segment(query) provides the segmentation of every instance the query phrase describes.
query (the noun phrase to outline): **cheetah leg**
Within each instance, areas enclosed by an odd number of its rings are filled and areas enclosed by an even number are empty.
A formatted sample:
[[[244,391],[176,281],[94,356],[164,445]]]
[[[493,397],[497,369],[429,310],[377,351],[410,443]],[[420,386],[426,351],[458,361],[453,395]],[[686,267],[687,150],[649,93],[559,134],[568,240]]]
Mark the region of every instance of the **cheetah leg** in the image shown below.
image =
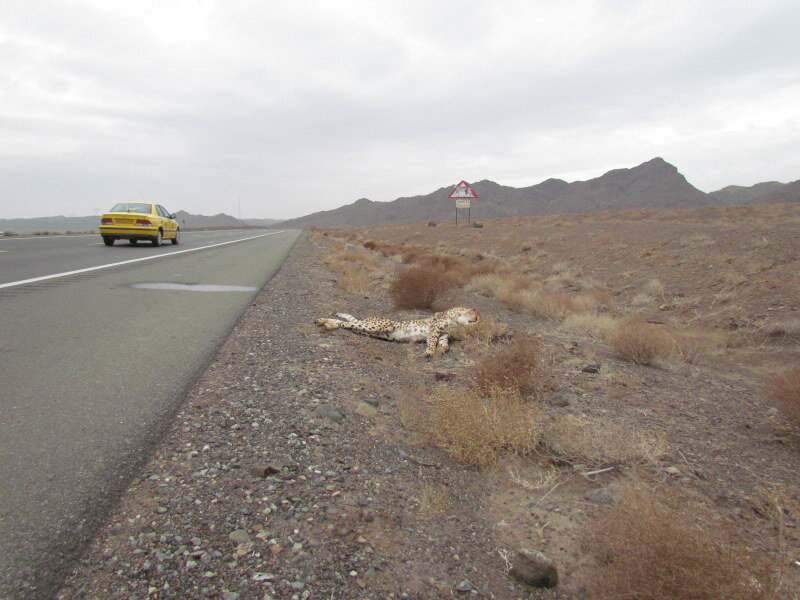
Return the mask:
[[[342,320],[351,322],[355,322],[359,320],[355,317],[349,314],[345,313],[335,313],[335,316]]]
[[[345,322],[341,321],[337,319],[325,318],[320,318],[315,321],[317,325],[322,327],[327,330],[331,330],[336,329],[345,325]]]
[[[430,357],[434,355],[438,344],[439,344],[439,339],[442,334],[441,330],[437,328],[431,329],[431,331],[427,339],[427,347],[425,351],[425,356]]]
[[[438,344],[438,348],[442,350],[442,352],[447,352],[449,348],[449,335],[445,333],[439,337]]]

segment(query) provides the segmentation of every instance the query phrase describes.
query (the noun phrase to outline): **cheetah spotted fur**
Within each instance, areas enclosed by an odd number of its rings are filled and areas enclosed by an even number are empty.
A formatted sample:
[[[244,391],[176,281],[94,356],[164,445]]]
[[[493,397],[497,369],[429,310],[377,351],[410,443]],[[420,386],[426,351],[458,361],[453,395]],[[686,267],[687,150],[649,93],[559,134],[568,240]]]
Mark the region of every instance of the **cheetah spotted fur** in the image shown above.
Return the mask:
[[[438,312],[429,318],[406,321],[396,321],[381,317],[369,317],[362,319],[358,319],[346,313],[336,313],[337,319],[329,318],[322,318],[315,320],[316,324],[327,330],[346,329],[361,334],[390,341],[411,342],[427,342],[425,353],[427,357],[433,356],[438,347],[444,352],[448,351],[450,329],[457,324],[474,324],[480,319],[477,309],[457,307],[442,312]]]

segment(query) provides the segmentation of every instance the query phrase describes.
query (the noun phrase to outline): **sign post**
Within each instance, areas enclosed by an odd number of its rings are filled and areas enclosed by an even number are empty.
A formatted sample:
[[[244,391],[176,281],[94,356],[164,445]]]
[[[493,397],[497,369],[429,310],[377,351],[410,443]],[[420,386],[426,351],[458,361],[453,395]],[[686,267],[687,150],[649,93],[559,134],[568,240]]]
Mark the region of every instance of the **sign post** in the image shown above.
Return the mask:
[[[471,223],[471,199],[476,199],[480,197],[478,195],[466,181],[461,181],[454,189],[448,198],[455,199],[455,221],[458,226],[458,208],[468,208],[468,223]]]

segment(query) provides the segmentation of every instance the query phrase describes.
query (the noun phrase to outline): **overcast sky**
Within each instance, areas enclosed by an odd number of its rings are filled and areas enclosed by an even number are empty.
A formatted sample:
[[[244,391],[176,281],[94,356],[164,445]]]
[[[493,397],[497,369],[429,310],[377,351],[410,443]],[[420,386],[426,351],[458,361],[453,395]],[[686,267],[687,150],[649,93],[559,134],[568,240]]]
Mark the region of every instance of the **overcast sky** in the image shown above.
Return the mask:
[[[193,213],[253,217],[290,218],[351,203],[362,197],[383,201],[430,192],[443,186],[489,179],[519,188],[555,176],[572,182],[662,156],[703,191],[770,180],[800,180],[800,5],[797,0],[564,0],[393,1],[163,0],[0,0],[0,218],[97,214],[124,200],[148,200]]]

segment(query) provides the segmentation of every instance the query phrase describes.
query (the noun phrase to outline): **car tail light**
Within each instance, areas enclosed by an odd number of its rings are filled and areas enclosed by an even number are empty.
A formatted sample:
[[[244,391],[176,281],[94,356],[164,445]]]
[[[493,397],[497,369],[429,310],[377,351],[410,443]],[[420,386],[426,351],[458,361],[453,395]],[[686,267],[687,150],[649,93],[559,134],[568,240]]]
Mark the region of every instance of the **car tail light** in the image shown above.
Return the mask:
[[[101,224],[112,224],[112,218],[104,217],[105,218],[101,218]]]
[[[137,219],[136,221],[136,225],[141,226],[150,226],[152,225],[151,221],[150,221],[146,219]]]

